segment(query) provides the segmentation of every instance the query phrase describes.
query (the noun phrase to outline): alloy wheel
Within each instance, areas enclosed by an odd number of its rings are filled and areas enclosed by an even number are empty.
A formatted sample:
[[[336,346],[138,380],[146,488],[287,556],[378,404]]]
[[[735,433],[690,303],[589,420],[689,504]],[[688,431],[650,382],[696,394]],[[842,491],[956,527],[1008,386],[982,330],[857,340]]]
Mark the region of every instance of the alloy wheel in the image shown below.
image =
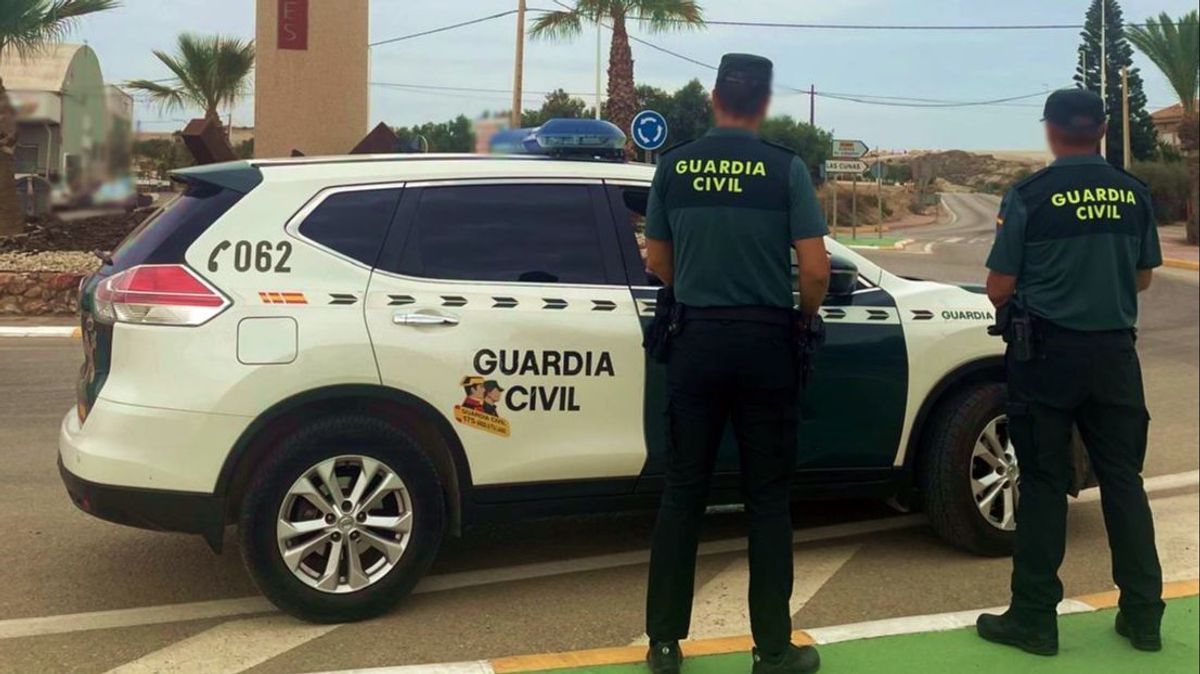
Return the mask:
[[[1002,415],[988,423],[978,437],[973,448],[970,480],[973,497],[980,514],[991,525],[1004,531],[1016,531],[1016,514],[1019,497],[1020,470],[1008,430],[1008,418]]]

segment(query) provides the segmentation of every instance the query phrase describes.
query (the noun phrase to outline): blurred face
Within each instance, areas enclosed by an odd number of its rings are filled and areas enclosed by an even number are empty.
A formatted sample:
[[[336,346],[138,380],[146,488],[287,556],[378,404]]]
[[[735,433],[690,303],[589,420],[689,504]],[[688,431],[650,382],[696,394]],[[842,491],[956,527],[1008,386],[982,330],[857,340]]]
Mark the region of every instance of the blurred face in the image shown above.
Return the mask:
[[[1090,154],[1098,152],[1100,139],[1104,136],[1107,130],[1107,125],[1102,125],[1095,137],[1082,137],[1068,133],[1059,127],[1048,122],[1044,125],[1048,147],[1053,155],[1057,157],[1084,154]]]
[[[768,112],[770,103],[770,96],[765,97],[759,102],[748,107],[745,102],[725,102],[718,91],[714,89],[712,95],[715,122],[719,126],[744,128],[755,131],[760,127]]]

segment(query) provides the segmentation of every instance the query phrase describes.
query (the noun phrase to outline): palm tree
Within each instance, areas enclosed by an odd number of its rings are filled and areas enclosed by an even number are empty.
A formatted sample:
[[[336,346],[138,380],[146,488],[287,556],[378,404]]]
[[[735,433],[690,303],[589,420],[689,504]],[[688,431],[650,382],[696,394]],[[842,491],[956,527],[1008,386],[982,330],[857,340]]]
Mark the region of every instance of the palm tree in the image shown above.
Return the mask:
[[[120,4],[115,0],[0,0],[0,59],[14,58],[22,59],[35,56],[44,48],[61,40],[79,17],[89,14],[110,9]],[[2,80],[0,80],[0,236],[21,231],[22,223],[15,185],[14,158],[16,143],[16,112],[9,99]]]
[[[167,80],[134,80],[126,83],[126,87],[146,94],[165,109],[180,110],[192,106],[200,108],[208,120],[220,125],[220,107],[225,106],[233,107],[249,88],[249,77],[255,63],[255,48],[253,40],[243,40],[216,35],[201,36],[184,33],[179,36],[175,56],[159,50],[152,52],[174,75]]]
[[[607,114],[608,120],[627,132],[637,109],[637,99],[634,82],[633,63],[627,26],[629,20],[637,21],[650,32],[700,28],[705,25],[702,8],[692,0],[576,0],[573,8],[545,13],[536,19],[530,32],[533,38],[570,39],[580,34],[584,23],[604,23],[613,31],[609,57]],[[627,152],[632,150],[632,146],[627,144]]]
[[[1174,21],[1165,11],[1157,18],[1146,19],[1145,26],[1129,27],[1128,39],[1157,66],[1179,97],[1183,111],[1179,134],[1181,148],[1187,158],[1191,186],[1188,207],[1187,241],[1195,245],[1200,239],[1198,228],[1198,208],[1200,201],[1200,155],[1197,136],[1200,123],[1197,108],[1197,95],[1200,90],[1200,13],[1194,10]]]

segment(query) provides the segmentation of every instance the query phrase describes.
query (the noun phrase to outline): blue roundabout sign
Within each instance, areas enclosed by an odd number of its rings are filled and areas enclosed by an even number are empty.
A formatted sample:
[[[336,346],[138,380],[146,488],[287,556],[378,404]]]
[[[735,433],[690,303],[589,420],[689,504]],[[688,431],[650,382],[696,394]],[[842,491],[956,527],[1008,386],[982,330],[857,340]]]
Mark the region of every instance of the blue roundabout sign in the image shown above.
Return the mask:
[[[668,134],[668,125],[662,114],[652,110],[643,110],[636,115],[631,124],[631,136],[635,144],[640,148],[647,151],[653,151],[662,147],[666,142]]]

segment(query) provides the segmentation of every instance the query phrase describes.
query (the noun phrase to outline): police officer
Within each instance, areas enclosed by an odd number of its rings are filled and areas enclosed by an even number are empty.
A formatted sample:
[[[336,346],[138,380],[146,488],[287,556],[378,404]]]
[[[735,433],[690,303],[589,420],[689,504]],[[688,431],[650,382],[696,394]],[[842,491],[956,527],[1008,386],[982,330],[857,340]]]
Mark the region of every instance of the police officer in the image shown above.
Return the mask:
[[[1099,484],[1112,558],[1113,577],[1121,592],[1115,629],[1140,650],[1160,650],[1159,628],[1163,610],[1161,569],[1156,552],[1152,519],[1141,477],[1149,423],[1135,342],[1139,292],[1150,286],[1153,268],[1162,262],[1148,187],[1135,178],[1109,165],[1095,150],[1107,127],[1102,99],[1088,90],[1066,89],[1051,93],[1044,108],[1047,137],[1056,160],[1047,168],[1016,185],[1002,201],[995,244],[988,259],[987,295],[1009,320],[1007,361],[1009,433],[1021,468],[1010,610],[1001,615],[981,615],[976,626],[980,637],[1042,655],[1054,655],[1058,648],[1055,608],[1064,595],[1057,573],[1065,552],[1067,494],[1073,476],[1069,452],[1073,425],[1079,428]]]
[[[792,535],[788,495],[797,455],[797,358],[791,258],[793,248],[799,261],[800,314],[806,321],[816,314],[827,290],[829,269],[823,238],[827,230],[805,163],[791,150],[765,142],[757,134],[771,98],[772,63],[763,57],[730,53],[722,58],[712,99],[716,126],[700,139],[672,148],[661,157],[649,198],[646,227],[648,266],[673,292],[682,309],[681,328],[671,339],[668,369],[670,396],[666,484],[654,533],[647,604],[648,663],[655,674],[677,674],[682,660],[678,643],[689,630],[698,538],[719,443],[726,423],[731,419],[740,449],[744,498],[749,522],[750,612],[755,645],[753,670],[756,674],[812,672],[819,666],[816,649],[791,645]]]

